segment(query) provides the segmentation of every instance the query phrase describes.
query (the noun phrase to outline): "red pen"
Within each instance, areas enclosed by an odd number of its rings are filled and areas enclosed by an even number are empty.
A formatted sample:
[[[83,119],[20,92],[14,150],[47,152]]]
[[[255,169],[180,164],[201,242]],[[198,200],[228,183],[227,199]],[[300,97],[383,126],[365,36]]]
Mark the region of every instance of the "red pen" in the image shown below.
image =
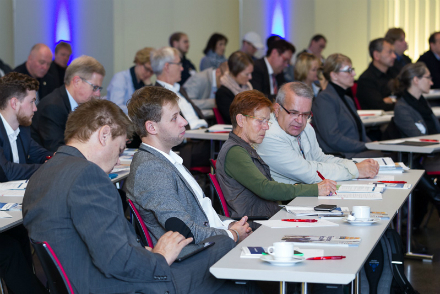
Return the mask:
[[[282,221],[293,222],[316,222],[319,220],[313,219],[282,219]]]
[[[380,183],[392,183],[401,184],[405,184],[408,182],[404,181],[377,181]]]
[[[438,140],[432,139],[420,139],[421,142],[440,142]]]
[[[317,173],[319,177],[323,180],[325,180],[325,178],[317,169]],[[335,195],[337,195],[336,191],[335,190]],[[332,194],[333,193],[330,193],[330,197]]]
[[[321,257],[315,257],[307,258],[307,260],[338,260],[346,258],[346,256],[323,256]]]

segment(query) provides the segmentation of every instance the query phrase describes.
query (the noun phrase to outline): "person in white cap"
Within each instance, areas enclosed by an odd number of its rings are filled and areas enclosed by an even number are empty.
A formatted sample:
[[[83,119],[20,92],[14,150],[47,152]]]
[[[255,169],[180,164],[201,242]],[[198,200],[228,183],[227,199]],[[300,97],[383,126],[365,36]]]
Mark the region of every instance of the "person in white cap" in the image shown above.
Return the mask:
[[[250,55],[253,59],[257,59],[253,55],[258,51],[256,50],[262,49],[265,47],[264,46],[259,35],[253,31],[246,33],[243,38],[242,45],[242,46],[240,50],[241,51]]]

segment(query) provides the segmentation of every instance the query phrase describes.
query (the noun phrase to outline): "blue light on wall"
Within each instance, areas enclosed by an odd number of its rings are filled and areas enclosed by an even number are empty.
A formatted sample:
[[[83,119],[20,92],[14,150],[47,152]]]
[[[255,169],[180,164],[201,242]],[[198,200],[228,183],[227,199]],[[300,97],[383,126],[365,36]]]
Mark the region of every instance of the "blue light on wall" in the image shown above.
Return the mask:
[[[56,12],[56,19],[55,38],[55,42],[57,43],[62,40],[70,42],[71,41],[71,37],[70,22],[68,10],[67,0],[61,0],[59,1],[58,2],[58,6]]]
[[[285,38],[285,23],[284,19],[283,10],[280,1],[274,1],[275,3],[273,12],[272,21],[271,34],[278,35],[282,37],[283,38]]]

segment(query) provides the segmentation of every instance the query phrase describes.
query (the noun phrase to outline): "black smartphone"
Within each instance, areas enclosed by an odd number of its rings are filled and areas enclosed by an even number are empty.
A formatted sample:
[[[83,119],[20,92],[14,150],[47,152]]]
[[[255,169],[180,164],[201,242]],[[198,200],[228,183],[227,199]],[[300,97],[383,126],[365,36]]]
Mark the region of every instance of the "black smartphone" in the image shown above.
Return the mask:
[[[216,243],[214,242],[205,242],[207,243],[200,244],[196,244],[188,245],[182,249],[181,253],[179,255],[175,261],[180,262],[204,250],[214,245]]]
[[[337,205],[336,205],[323,204],[319,205],[315,207],[314,208],[315,211],[331,211],[335,209],[336,207],[337,209]]]

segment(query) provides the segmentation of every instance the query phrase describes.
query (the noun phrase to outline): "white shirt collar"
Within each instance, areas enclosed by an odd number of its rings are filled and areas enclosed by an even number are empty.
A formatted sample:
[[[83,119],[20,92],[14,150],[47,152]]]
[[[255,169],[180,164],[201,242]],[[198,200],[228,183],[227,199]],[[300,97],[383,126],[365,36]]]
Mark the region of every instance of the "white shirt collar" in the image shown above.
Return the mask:
[[[0,116],[2,120],[4,126],[7,134],[10,139],[16,140],[20,132],[20,128],[18,128],[14,131],[10,125],[2,115],[0,112]]]
[[[212,87],[215,88],[219,88],[217,87],[216,76],[216,69],[213,69],[212,72]]]
[[[266,57],[264,57],[264,60],[268,69],[269,76],[270,74],[271,76],[274,72],[273,69],[270,64]]]
[[[145,143],[141,143],[144,145],[157,151],[168,159],[173,165],[177,162],[177,163],[181,164],[183,163],[183,159],[181,157],[171,150],[170,149],[170,153],[168,154],[150,145]]]
[[[71,108],[71,111],[73,111],[78,107],[78,103],[75,101],[73,97],[66,88],[66,90],[69,100]]]
[[[163,86],[165,88],[177,94],[178,92],[179,94],[180,88],[180,84],[176,83],[173,85],[170,84],[163,81],[157,80],[157,82]]]

